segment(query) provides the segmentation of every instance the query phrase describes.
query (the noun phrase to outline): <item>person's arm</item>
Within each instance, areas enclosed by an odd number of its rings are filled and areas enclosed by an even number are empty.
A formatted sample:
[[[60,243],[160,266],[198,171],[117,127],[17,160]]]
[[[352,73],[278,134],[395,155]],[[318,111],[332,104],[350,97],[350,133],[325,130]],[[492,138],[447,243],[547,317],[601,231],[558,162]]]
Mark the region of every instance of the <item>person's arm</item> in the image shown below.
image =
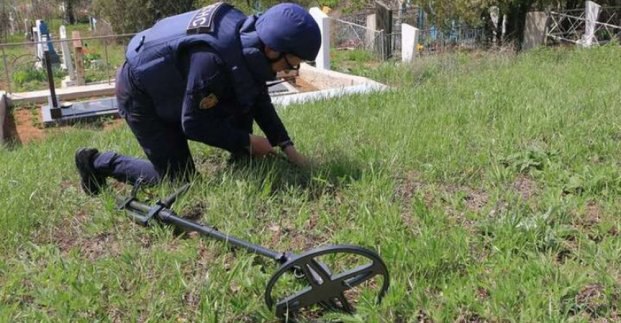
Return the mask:
[[[271,100],[266,87],[256,101],[253,113],[253,117],[259,126],[266,135],[271,145],[276,147],[280,147],[290,161],[301,167],[307,166],[308,162],[304,156],[297,151],[285,127],[277,113],[271,101]]]
[[[248,151],[255,155],[266,155],[273,149],[266,138],[249,134],[232,126],[226,104],[223,99],[226,95],[226,86],[230,84],[223,69],[223,63],[215,53],[210,52],[207,47],[197,47],[190,50],[184,62],[187,79],[187,83],[182,112],[182,128],[188,139],[201,142],[236,153],[244,151]]]

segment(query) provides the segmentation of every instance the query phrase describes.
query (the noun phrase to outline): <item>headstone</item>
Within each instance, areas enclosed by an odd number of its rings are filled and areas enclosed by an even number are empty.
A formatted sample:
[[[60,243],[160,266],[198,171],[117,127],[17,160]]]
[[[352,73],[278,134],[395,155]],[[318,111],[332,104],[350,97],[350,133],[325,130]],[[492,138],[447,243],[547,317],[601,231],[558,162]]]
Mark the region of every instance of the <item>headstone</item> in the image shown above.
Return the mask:
[[[419,31],[416,27],[406,24],[401,24],[401,31],[402,35],[401,44],[402,47],[401,52],[402,62],[412,62],[415,58],[418,41],[418,35]]]
[[[522,44],[522,50],[526,50],[534,48],[544,44],[546,36],[546,29],[548,21],[548,15],[544,12],[529,12],[526,16],[525,23],[524,36]]]
[[[392,57],[392,43],[391,39],[392,35],[392,11],[387,5],[380,1],[375,1],[376,15],[376,26],[377,30],[383,31],[384,39],[382,48],[380,50],[380,54],[383,55],[383,59],[387,59]]]
[[[32,42],[36,42],[35,49],[36,50],[35,54],[41,61],[43,58],[43,49],[44,49],[43,45],[40,41],[41,38],[39,34],[38,28],[35,26],[36,27],[32,27]],[[42,66],[38,66],[39,69]]]
[[[61,25],[59,32],[61,41],[62,61],[61,67],[67,71],[68,75],[63,79],[61,83],[63,88],[75,85],[75,78],[74,69],[71,57],[71,52],[69,46],[67,38],[66,29],[64,25]]]
[[[377,36],[377,33],[376,14],[371,14],[366,17],[366,29],[367,27],[365,38],[365,44],[367,44],[367,49],[371,49],[375,48],[375,40]]]
[[[310,15],[314,18],[318,25],[320,29],[321,33],[321,46],[318,54],[315,60],[315,65],[317,68],[329,70],[330,68],[330,26],[328,17],[322,10],[317,7],[314,7],[309,10]]]

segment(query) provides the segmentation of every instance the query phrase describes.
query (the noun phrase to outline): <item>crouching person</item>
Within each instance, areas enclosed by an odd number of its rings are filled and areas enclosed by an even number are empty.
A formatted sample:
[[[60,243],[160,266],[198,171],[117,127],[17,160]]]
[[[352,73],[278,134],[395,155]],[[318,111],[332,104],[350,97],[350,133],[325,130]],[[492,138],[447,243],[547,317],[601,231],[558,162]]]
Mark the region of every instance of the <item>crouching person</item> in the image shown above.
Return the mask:
[[[246,16],[240,11],[225,3],[215,3],[202,9],[166,18],[138,34],[130,41],[126,54],[126,61],[116,74],[116,94],[120,115],[124,118],[148,159],[144,160],[109,151],[100,152],[95,148],[79,148],[75,154],[75,162],[81,178],[81,186],[86,193],[96,196],[105,185],[108,177],[133,184],[140,179],[145,183],[156,184],[164,178],[185,181],[196,172],[188,144],[188,139],[229,151],[234,156],[265,156],[279,146],[293,164],[304,166],[307,159],[297,151],[269,98],[266,82],[275,78],[277,72],[299,68],[300,63],[305,60],[314,60],[320,48],[321,40],[319,28],[307,11],[296,4],[285,3],[274,6],[261,15]],[[255,121],[267,137],[254,135],[251,129]]]

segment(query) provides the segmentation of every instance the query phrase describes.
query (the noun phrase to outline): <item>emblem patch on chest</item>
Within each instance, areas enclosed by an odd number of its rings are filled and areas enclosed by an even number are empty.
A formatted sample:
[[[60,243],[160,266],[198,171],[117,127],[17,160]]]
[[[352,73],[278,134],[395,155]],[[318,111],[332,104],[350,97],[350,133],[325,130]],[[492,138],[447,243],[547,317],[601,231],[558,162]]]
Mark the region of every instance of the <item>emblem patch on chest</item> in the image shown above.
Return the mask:
[[[218,99],[215,94],[211,93],[202,99],[199,104],[199,109],[204,110],[210,109],[217,105],[218,101]]]
[[[228,4],[222,2],[218,2],[205,7],[204,7],[196,12],[190,21],[186,30],[186,34],[208,33],[213,31],[214,24],[213,23],[214,19],[217,15],[221,8],[229,6]]]

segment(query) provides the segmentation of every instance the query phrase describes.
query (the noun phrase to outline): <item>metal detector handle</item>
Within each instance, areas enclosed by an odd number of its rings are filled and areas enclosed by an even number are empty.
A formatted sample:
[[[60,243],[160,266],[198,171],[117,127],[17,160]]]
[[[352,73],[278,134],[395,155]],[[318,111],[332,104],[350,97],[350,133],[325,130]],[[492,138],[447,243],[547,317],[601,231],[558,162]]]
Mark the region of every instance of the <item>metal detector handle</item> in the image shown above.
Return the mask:
[[[149,218],[147,214],[142,212],[142,211],[131,207],[132,202],[136,201],[132,198],[128,198],[116,197],[116,203],[120,210],[125,210],[128,216],[136,223],[144,226],[148,226],[148,222]]]

